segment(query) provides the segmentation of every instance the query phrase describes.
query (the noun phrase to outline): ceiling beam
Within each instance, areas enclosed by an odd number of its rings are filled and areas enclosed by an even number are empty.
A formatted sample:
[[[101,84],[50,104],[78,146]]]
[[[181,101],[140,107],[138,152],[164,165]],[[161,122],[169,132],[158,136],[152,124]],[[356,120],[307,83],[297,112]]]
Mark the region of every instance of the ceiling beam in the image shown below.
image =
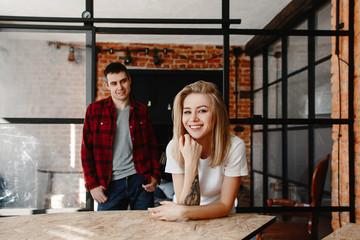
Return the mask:
[[[306,19],[311,10],[320,6],[329,1],[330,0],[293,0],[264,27],[264,29],[269,30],[279,30],[280,33],[282,29],[283,30],[290,30],[294,28],[298,24],[302,21]],[[245,47],[245,51],[247,55],[253,56],[260,53],[264,47],[269,45],[273,43],[280,38],[279,36],[259,35],[257,35],[248,42]]]

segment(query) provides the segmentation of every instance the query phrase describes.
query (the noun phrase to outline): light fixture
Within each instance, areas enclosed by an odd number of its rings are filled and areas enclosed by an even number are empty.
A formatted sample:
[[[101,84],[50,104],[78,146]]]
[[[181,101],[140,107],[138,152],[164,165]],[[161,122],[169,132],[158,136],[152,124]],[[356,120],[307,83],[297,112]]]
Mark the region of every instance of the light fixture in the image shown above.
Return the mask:
[[[156,66],[161,64],[161,58],[159,57],[159,53],[167,54],[174,50],[169,50],[168,48],[158,49],[157,48],[151,49],[147,48],[141,49],[128,49],[130,48],[124,49],[116,49],[112,48],[106,49],[100,49],[100,48],[96,51],[99,52],[104,51],[113,54],[117,52],[126,52],[126,56],[124,58],[123,56],[119,57],[119,60],[124,60],[124,64],[128,65],[128,64],[132,63],[133,60],[130,55],[131,55],[131,52],[144,52],[146,56],[147,55],[151,52],[153,53],[153,61]]]
[[[161,63],[161,62],[158,56],[158,50],[155,48],[153,51],[153,61],[155,66],[162,64]]]
[[[160,60],[157,55],[157,53],[155,54],[154,52],[153,60],[155,65],[160,65],[161,64]]]
[[[168,111],[172,110],[171,105],[169,102],[167,109],[168,110],[170,110]]]
[[[124,62],[127,66],[128,65],[130,64],[132,60],[130,56],[130,50],[128,49],[127,48],[126,55]]]
[[[234,131],[238,133],[241,132],[245,131],[244,130],[244,127],[243,127],[239,125],[234,127]]]
[[[273,54],[269,54],[269,56],[273,56],[274,58],[279,59],[282,55],[283,54],[279,51],[274,52]]]
[[[147,104],[148,107],[151,107],[152,104],[150,99]]]
[[[274,53],[274,57],[276,58],[280,58],[282,54],[280,54],[282,53],[278,51]]]
[[[75,50],[73,46],[71,46],[69,50],[68,61],[70,62],[74,62],[76,59],[75,54]]]

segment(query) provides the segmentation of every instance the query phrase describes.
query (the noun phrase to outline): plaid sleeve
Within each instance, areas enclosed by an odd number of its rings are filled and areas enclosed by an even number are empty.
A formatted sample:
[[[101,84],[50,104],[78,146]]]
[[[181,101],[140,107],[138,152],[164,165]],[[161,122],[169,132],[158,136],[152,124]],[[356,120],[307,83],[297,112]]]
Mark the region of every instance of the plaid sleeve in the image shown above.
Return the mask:
[[[149,112],[147,109],[146,113],[146,117],[149,124],[147,124],[147,130],[149,138],[150,151],[151,159],[152,172],[151,175],[156,179],[159,184],[161,180],[161,175],[159,167],[159,156],[157,147],[157,143],[155,135],[151,121]]]
[[[92,124],[91,123],[92,120],[91,115],[91,105],[88,106],[86,114],[83,127],[83,132],[81,150],[81,158],[85,183],[85,189],[90,190],[98,186],[99,186],[99,184],[96,177],[96,173],[93,146],[93,132],[91,128]]]

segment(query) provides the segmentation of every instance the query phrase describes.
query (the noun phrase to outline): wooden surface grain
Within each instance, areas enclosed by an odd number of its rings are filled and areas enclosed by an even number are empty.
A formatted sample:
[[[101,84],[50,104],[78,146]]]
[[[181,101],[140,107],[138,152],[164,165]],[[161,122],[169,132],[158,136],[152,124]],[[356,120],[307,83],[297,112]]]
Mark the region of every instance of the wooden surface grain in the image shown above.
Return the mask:
[[[335,231],[329,235],[322,239],[327,240],[353,240],[357,239],[360,240],[360,224],[350,223],[348,223]]]
[[[274,217],[254,214],[231,214],[227,217],[207,220],[194,220],[171,222],[166,222],[153,219],[148,211],[105,211],[103,212],[87,212],[65,213],[43,214],[26,216],[8,217],[4,217],[0,218],[0,239],[77,239],[81,240],[90,239],[154,239],[158,240],[165,239],[204,239],[208,240],[213,239],[246,239],[251,235],[275,221]]]

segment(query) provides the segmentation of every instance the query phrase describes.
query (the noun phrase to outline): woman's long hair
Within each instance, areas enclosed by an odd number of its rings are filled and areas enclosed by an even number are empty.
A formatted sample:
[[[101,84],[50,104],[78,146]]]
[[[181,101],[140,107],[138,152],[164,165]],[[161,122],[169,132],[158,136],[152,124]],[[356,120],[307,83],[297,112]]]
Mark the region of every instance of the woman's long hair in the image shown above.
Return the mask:
[[[212,105],[211,107],[212,111],[212,120],[214,124],[212,133],[211,150],[210,154],[211,158],[211,162],[210,166],[214,167],[219,165],[225,161],[230,146],[231,138],[230,126],[227,109],[220,93],[215,84],[201,80],[186,86],[176,95],[174,100],[173,113],[173,147],[172,152],[174,157],[182,168],[184,165],[184,160],[179,148],[179,137],[188,133],[182,124],[183,104],[185,98],[189,95],[193,93],[207,94],[211,97]]]

